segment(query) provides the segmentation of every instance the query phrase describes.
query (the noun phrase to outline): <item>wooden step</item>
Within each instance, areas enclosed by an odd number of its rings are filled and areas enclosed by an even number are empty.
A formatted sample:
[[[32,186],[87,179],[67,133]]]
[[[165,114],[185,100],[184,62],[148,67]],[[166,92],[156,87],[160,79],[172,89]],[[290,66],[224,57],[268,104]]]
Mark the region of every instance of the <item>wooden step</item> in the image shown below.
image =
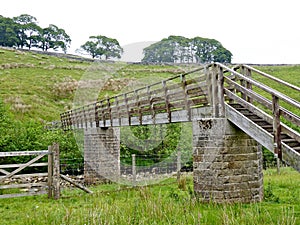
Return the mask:
[[[296,147],[300,147],[300,143],[293,139],[283,139],[282,142],[283,142],[289,146],[293,148]]]

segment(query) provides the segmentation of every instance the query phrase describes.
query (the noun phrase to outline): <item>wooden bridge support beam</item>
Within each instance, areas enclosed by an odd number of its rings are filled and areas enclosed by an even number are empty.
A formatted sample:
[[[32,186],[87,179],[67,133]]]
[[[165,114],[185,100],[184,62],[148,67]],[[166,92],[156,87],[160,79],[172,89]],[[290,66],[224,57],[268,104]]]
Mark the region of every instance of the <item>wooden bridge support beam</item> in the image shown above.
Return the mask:
[[[216,118],[214,119],[206,119],[193,122],[193,155],[194,177],[194,188],[195,192],[203,202],[257,202],[262,200],[263,196],[262,152],[257,142],[231,123],[226,118]]]
[[[84,175],[85,183],[93,183],[105,181],[110,180],[118,180],[120,173],[120,128],[109,128],[89,128],[84,131]]]

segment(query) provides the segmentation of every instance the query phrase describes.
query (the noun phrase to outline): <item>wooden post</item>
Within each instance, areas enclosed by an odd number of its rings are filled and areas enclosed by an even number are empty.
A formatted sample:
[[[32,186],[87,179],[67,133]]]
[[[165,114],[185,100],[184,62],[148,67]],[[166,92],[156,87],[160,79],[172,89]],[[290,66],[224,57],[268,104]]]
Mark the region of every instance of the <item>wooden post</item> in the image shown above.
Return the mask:
[[[248,78],[252,78],[251,70],[248,68],[246,70],[246,74],[245,74]],[[249,82],[247,82],[246,84],[246,88],[249,90],[252,90],[252,84]],[[249,103],[253,103],[253,99],[251,97],[247,96],[247,100]]]
[[[49,150],[48,159],[48,198],[52,198],[53,196],[53,185],[52,187],[53,183],[53,157],[52,146],[48,146],[48,152]]]
[[[180,177],[181,173],[180,175],[181,165],[181,154],[180,150],[178,150],[177,155],[177,182],[180,182]]]
[[[208,92],[208,100],[211,107],[213,107],[213,103],[212,90],[212,73],[208,68],[206,71],[206,81]]]
[[[187,86],[186,77],[185,75],[181,75],[180,78],[181,76],[181,83],[184,94],[185,108],[186,112],[187,110],[188,121],[191,121],[191,111],[189,102],[188,98],[188,94],[186,86]]]
[[[246,86],[246,82],[242,77],[240,81],[241,85],[242,86],[246,88],[247,84]],[[240,71],[241,74],[245,76],[245,67],[243,66],[241,66]],[[245,98],[247,98],[245,93],[243,92],[241,92],[241,98],[245,100],[247,99]]]
[[[164,91],[165,100],[166,110],[168,117],[168,121],[171,122],[171,113],[169,100],[168,91],[167,85],[165,80],[161,82],[163,83],[162,84]]]
[[[129,109],[128,102],[127,94],[125,92],[124,97],[124,98],[126,109],[128,120],[129,127],[131,124],[131,118]]]
[[[113,126],[113,121],[112,114],[111,105],[110,98],[108,98],[107,101],[107,108],[109,115],[110,122],[110,126]]]
[[[53,155],[53,193],[54,199],[59,199],[60,197],[60,163],[59,150],[59,146],[57,143],[53,143],[52,149]]]
[[[99,127],[99,121],[98,106],[98,102],[97,102],[94,104],[95,116],[96,127]]]
[[[136,155],[134,154],[132,154],[132,172],[133,180],[132,183],[133,181],[133,186],[136,186]]]
[[[134,90],[134,92],[136,99],[136,104],[138,113],[139,121],[140,125],[142,125],[142,112],[140,106],[141,104],[139,100],[139,95],[138,90]]]
[[[218,81],[217,79],[218,93],[218,104],[219,110],[218,108],[219,113],[219,117],[224,117],[225,115],[225,110],[224,89],[224,85],[223,68],[219,66],[217,68]]]
[[[282,158],[282,154],[281,147],[282,149],[281,142],[281,133],[280,114],[280,110],[279,99],[277,96],[273,95],[272,94],[272,99],[273,117],[274,115],[273,122],[274,141],[274,152],[277,157],[277,172],[280,173],[280,161]]]
[[[218,74],[216,70],[217,68],[218,67],[214,64],[212,68],[212,79],[211,83],[212,89],[212,100],[213,114],[212,116],[216,118],[217,117],[219,117],[219,112],[218,107],[219,109],[218,95],[218,91],[217,78]]]

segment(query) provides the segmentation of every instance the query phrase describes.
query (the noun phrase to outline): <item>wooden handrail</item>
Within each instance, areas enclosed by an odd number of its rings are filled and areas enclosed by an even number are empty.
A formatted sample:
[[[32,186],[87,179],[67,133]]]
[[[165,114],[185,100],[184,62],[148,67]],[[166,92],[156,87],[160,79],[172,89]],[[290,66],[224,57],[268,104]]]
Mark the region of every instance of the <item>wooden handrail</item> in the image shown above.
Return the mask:
[[[249,78],[237,72],[222,64],[218,63],[216,63],[216,64],[234,74],[246,81],[259,88],[267,92],[273,96],[273,95],[286,102],[294,106],[295,107],[300,108],[300,103],[297,101],[293,99],[292,99],[285,95],[259,82]]]
[[[286,86],[295,90],[300,91],[300,87],[298,87],[289,83],[278,78],[272,76],[266,73],[256,69],[248,65],[241,65],[244,66],[246,68],[247,68],[261,75],[277,82]]]

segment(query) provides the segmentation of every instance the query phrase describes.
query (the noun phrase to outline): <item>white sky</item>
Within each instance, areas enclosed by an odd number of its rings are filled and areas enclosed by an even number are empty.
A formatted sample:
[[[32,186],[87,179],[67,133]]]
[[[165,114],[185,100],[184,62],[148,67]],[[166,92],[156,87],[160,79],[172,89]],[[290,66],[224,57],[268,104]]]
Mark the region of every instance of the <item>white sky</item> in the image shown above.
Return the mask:
[[[50,24],[54,24],[63,29],[71,36],[72,42],[69,53],[73,53],[78,48],[87,41],[90,35],[104,35],[118,40],[122,46],[123,45],[146,41],[158,41],[171,35],[181,35],[189,38],[197,36],[217,39],[224,47],[233,52],[233,63],[283,63],[300,64],[300,9],[298,0],[287,0],[283,1],[275,0],[189,0],[182,1],[176,0],[88,0],[82,1],[78,0],[50,0],[46,1],[36,0],[9,0],[1,2],[0,15],[7,17],[14,17],[25,13],[36,17],[41,27],[45,27]]]

